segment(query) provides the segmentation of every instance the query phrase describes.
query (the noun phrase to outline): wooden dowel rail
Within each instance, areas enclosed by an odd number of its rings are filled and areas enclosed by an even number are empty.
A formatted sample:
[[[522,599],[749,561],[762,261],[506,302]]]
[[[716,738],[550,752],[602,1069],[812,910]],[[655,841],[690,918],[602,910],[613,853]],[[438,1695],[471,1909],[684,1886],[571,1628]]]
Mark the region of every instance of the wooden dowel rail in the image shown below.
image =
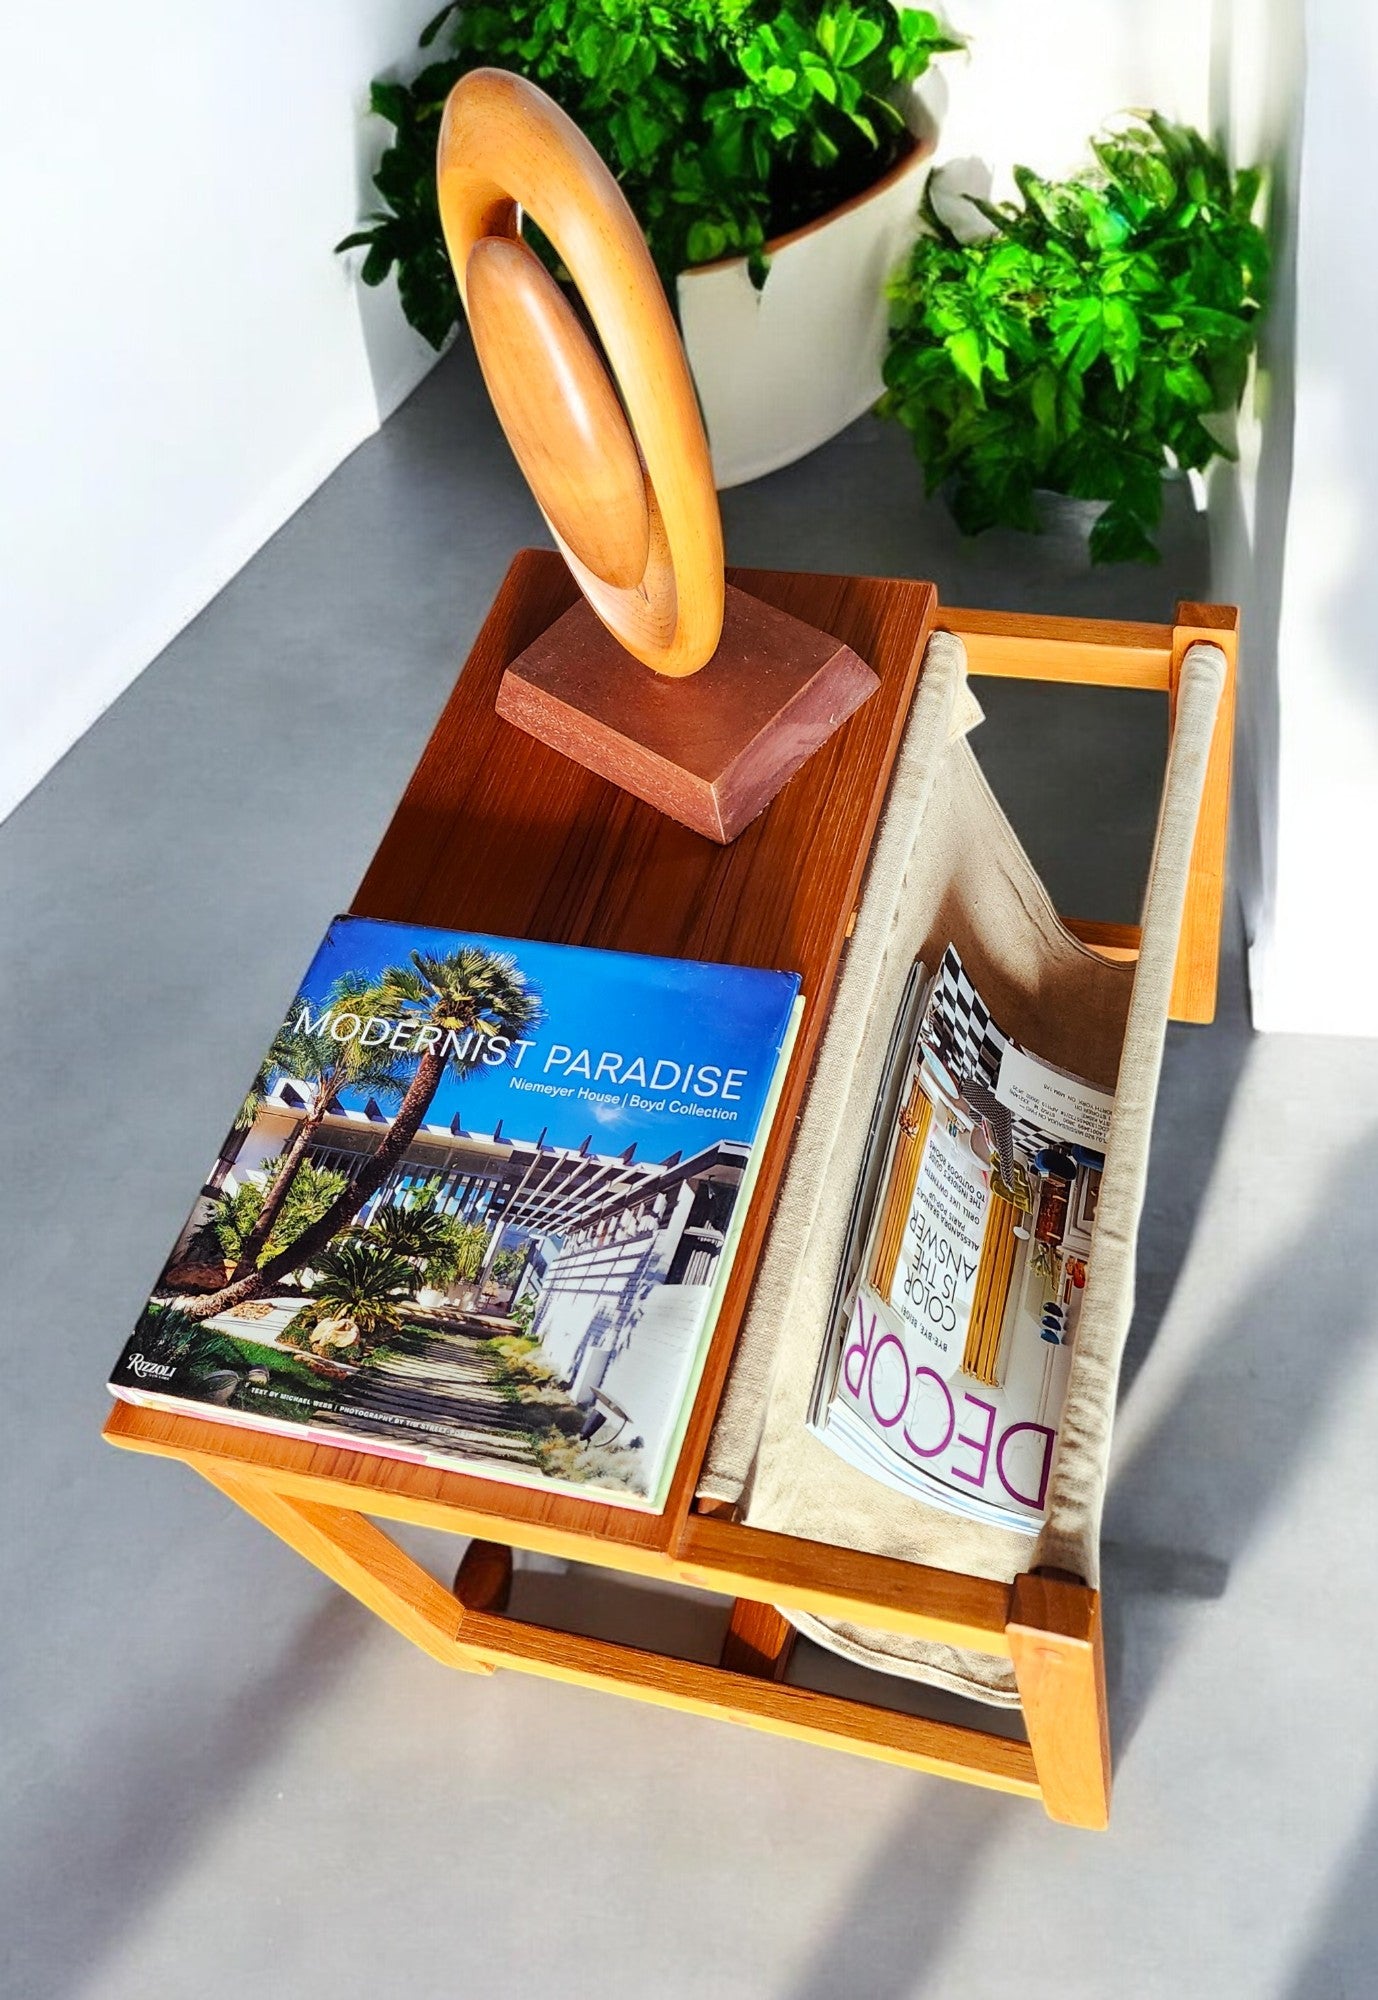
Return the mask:
[[[705,1517],[694,1517],[680,1539],[673,1562],[676,1579],[741,1597],[906,1633],[999,1656],[1009,1656],[1005,1630],[1009,1609],[1009,1585]]]
[[[1141,933],[1139,926],[1116,924],[1084,919],[1063,917],[1062,922],[1072,935],[1108,959],[1131,963],[1139,957]]]
[[[1169,691],[1174,627],[1152,623],[1090,620],[1006,614],[942,606],[935,623],[963,640],[970,674],[1152,690],[1165,693]]]
[[[1214,1019],[1227,859],[1236,694],[1238,615],[1236,607],[1186,602],[1178,604],[1170,667],[1169,728],[1175,716],[1180,671],[1193,644],[1206,643],[1219,647],[1225,656],[1227,671],[1213,733],[1193,847],[1170,1010],[1172,1019],[1206,1024]]]

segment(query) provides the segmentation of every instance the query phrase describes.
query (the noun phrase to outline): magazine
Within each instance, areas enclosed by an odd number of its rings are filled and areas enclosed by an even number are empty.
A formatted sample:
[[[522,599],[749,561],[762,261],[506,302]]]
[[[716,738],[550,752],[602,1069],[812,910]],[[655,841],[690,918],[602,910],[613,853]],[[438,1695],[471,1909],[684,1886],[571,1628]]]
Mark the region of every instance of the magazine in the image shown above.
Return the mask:
[[[802,1006],[798,975],[460,933],[344,916],[333,922],[284,1018],[111,1378],[111,1391],[125,1400],[651,1511],[663,1508],[774,1114]]]
[[[950,946],[926,989],[920,965],[910,976],[879,1093],[872,1133],[873,1162],[865,1169],[844,1252],[810,1415],[810,1428],[849,1463],[894,1487],[970,1518],[1033,1533],[1041,1524],[1087,1271],[1113,1096],[1019,1047],[998,1025]]]

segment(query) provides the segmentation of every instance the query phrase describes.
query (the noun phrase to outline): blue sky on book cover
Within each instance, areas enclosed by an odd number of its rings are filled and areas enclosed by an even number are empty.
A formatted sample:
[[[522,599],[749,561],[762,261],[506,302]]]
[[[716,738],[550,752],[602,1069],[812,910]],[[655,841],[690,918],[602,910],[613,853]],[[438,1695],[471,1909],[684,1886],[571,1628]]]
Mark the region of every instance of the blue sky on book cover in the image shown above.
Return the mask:
[[[720,1138],[750,1141],[760,1117],[799,982],[793,973],[632,954],[342,916],[333,922],[299,990],[297,998],[323,1007],[340,976],[351,971],[375,977],[414,952],[444,954],[467,942],[508,954],[541,1003],[542,1021],[531,1033],[535,1046],[513,1060],[457,1078],[447,1070],[426,1115],[431,1125],[459,1121],[468,1132],[490,1132],[499,1120],[505,1131],[532,1138],[545,1126],[550,1146],[578,1146],[591,1135],[595,1151],[651,1153],[657,1145],[692,1153]],[[346,1110],[364,1110],[368,1094],[344,1090],[339,1101]],[[601,1058],[622,1056],[622,1066],[596,1074]],[[724,1096],[724,1077],[742,1069],[747,1074]]]

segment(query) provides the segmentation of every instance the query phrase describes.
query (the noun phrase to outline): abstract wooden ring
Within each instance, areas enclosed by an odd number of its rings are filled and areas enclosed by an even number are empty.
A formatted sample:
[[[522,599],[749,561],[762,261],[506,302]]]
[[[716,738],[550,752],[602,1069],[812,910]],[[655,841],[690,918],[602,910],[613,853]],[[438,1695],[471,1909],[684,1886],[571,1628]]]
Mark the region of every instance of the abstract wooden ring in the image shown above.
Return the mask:
[[[466,308],[484,379],[509,442],[565,560],[594,612],[627,652],[662,675],[689,676],[711,659],[721,635],[725,595],[721,527],[706,437],[680,340],[641,230],[611,173],[574,123],[535,86],[508,72],[480,68],[458,81],[445,106],[438,151],[438,198],[448,252]],[[612,379],[565,295],[521,236],[521,215],[528,215],[555,247],[583,300],[610,366]]]

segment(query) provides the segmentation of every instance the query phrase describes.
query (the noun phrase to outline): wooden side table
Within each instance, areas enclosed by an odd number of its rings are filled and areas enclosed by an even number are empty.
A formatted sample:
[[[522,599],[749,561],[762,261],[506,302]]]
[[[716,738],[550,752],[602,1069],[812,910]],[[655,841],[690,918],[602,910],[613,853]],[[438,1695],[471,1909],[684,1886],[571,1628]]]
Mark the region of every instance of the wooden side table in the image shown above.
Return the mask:
[[[471,1672],[511,1666],[1042,1800],[1051,1817],[1090,1827],[1106,1824],[1110,1774],[1098,1594],[1071,1577],[1025,1574],[1013,1586],[759,1531],[694,1498],[700,1469],[930,629],[938,622],[964,637],[972,672],[1155,688],[1169,696],[1188,644],[1207,636],[1234,658],[1234,614],[1215,606],[1181,606],[1175,627],[942,612],[929,583],[734,571],[731,581],[851,644],[879,675],[880,688],[731,847],[714,846],[502,722],[493,705],[503,667],[575,599],[559,557],[533,550],[517,557],[352,907],[362,915],[610,948],[799,970],[806,999],[803,1024],[665,1513],[657,1516],[117,1403],[104,1428],[112,1444],[183,1460],[436,1660]],[[776,1604],[1011,1658],[1021,1694],[1028,1743],[783,1684],[793,1633]],[[699,1587],[734,1599],[721,1663],[708,1666],[504,1616],[514,1548]],[[1210,1019],[1214,1005],[1231,738],[1232,688],[1222,706],[1199,828],[1173,1011],[1179,1019]],[[405,1521],[474,1538],[448,1592],[367,1517]],[[1138,937],[1131,928],[1071,924],[1097,950],[1132,958]]]

